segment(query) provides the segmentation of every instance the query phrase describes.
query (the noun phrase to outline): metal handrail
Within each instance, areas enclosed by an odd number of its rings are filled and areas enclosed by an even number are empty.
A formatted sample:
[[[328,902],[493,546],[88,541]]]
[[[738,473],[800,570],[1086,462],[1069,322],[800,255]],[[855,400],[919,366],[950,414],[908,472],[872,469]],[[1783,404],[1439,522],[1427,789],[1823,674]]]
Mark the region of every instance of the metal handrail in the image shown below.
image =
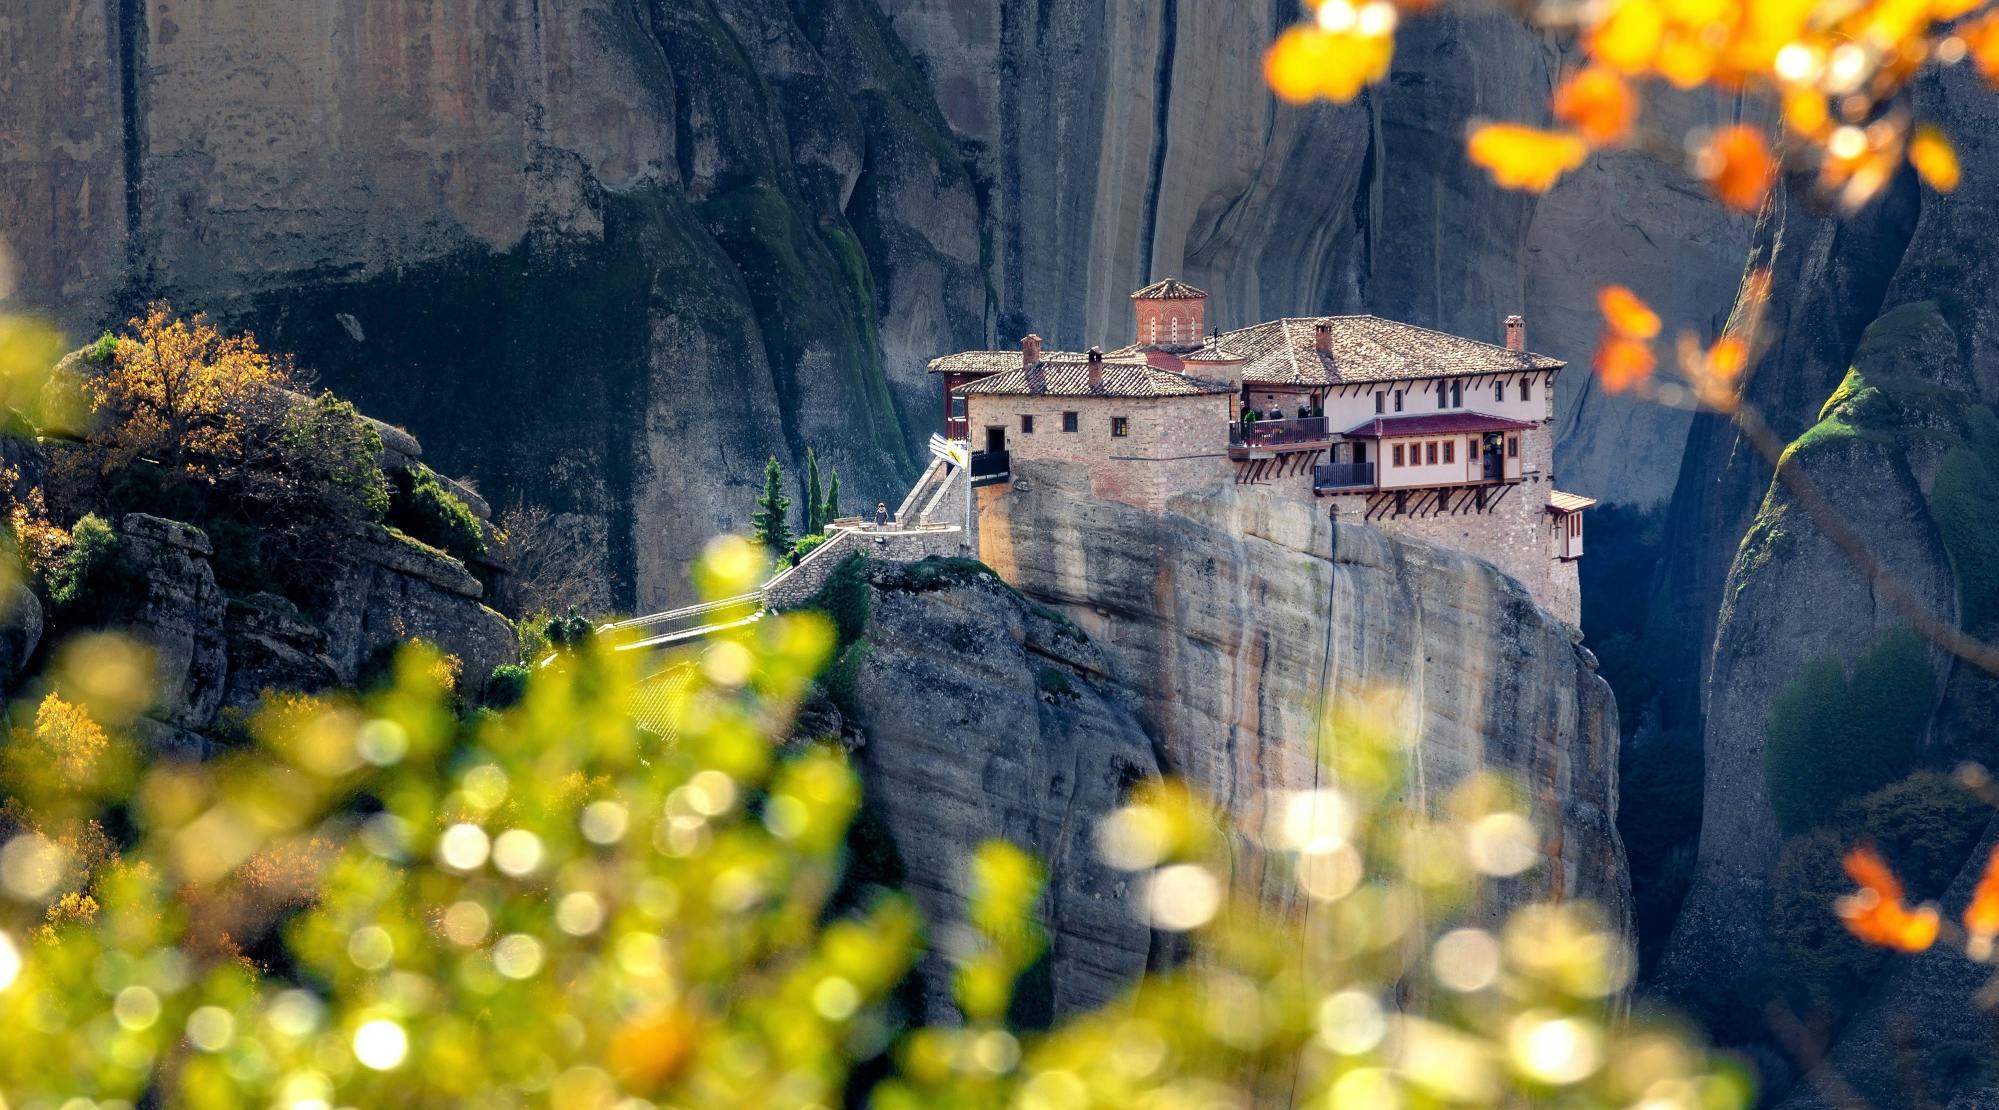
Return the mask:
[[[1373,487],[1376,483],[1376,463],[1347,463],[1321,464],[1314,467],[1314,489],[1326,489]]]

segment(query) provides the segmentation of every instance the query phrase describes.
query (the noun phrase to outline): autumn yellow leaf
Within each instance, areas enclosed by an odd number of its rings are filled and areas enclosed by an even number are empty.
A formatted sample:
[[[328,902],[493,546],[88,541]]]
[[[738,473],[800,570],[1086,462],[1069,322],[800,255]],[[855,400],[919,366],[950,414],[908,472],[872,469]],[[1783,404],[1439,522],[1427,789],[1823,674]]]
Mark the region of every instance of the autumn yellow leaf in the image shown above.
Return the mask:
[[[1608,391],[1614,393],[1626,390],[1650,378],[1656,366],[1656,356],[1645,342],[1623,336],[1611,334],[1604,337],[1596,353],[1594,363],[1599,377]]]
[[[1651,0],[1622,0],[1592,30],[1587,39],[1588,50],[1596,60],[1626,74],[1636,75],[1649,71],[1665,31],[1665,16],[1660,7]]]
[[[1618,142],[1627,135],[1637,112],[1636,97],[1624,80],[1608,68],[1594,66],[1569,75],[1555,91],[1552,108],[1557,119],[1572,126],[1590,145],[1601,146]]]
[[[1703,147],[1697,159],[1697,169],[1715,193],[1727,206],[1751,213],[1760,206],[1774,179],[1776,167],[1763,134],[1759,129],[1744,124],[1718,129]]]
[[[1953,191],[1960,181],[1961,167],[1955,150],[1949,139],[1934,125],[1925,124],[1918,127],[1908,144],[1907,158],[1923,181],[1938,192],[1947,193]]]
[[[1783,99],[1783,114],[1788,129],[1801,136],[1817,139],[1824,134],[1830,123],[1830,115],[1824,95],[1816,89],[1807,88],[1796,90],[1786,94]]]
[[[1332,33],[1314,24],[1301,24],[1287,29],[1270,48],[1265,57],[1265,79],[1278,98],[1295,105],[1322,99],[1344,102],[1353,98],[1363,87],[1385,77],[1393,53],[1392,18],[1363,26],[1359,18],[1367,12],[1361,11],[1350,29]]]
[[[1610,330],[1621,338],[1649,340],[1657,336],[1661,328],[1661,319],[1645,302],[1623,285],[1610,285],[1600,290],[1598,297],[1599,307]]]
[[[1545,193],[1563,173],[1582,165],[1588,154],[1588,146],[1580,137],[1566,132],[1552,132],[1514,124],[1486,124],[1475,128],[1468,141],[1468,155],[1474,163],[1487,169],[1496,183],[1506,188]]]

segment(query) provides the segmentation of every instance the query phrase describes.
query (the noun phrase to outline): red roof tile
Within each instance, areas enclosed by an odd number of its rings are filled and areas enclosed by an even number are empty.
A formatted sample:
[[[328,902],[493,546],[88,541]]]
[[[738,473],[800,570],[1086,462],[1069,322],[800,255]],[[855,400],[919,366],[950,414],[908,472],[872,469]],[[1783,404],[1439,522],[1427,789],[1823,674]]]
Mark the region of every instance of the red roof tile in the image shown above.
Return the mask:
[[[1407,417],[1378,417],[1343,433],[1349,438],[1376,438],[1524,430],[1536,427],[1532,423],[1508,419],[1474,412],[1447,412]]]

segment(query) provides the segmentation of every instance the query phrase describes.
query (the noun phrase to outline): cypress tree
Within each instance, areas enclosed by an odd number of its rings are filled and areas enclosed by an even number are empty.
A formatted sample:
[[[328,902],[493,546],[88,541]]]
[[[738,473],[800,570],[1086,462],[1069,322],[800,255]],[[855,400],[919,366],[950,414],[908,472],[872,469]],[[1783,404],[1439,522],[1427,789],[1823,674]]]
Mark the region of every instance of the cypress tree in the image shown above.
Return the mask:
[[[839,503],[840,493],[840,480],[836,467],[831,472],[821,514],[823,527],[841,516]]]
[[[773,454],[767,461],[763,491],[756,503],[758,508],[751,518],[754,538],[768,548],[776,558],[782,556],[790,549],[791,539],[787,517],[790,501],[782,492],[782,467]]]
[[[807,457],[808,478],[804,508],[806,534],[814,535],[823,533],[825,521],[821,479],[815,452],[808,446]]]

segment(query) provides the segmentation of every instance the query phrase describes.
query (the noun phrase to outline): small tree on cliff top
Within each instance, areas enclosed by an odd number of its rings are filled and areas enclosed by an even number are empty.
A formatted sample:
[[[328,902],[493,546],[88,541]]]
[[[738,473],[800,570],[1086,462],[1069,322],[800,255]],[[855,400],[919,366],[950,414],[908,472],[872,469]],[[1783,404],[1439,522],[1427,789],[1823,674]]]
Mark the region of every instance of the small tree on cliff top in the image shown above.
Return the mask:
[[[822,484],[814,450],[808,447],[804,516],[805,535],[816,535],[822,532],[825,519]]]
[[[820,514],[820,526],[818,530],[823,532],[826,525],[840,517],[840,479],[836,468],[831,470],[827,489]]]
[[[289,380],[287,373],[263,352],[251,335],[224,337],[201,313],[188,320],[177,318],[165,302],[156,302],[128,323],[130,334],[118,340],[108,370],[88,383],[96,408],[117,417],[98,437],[109,453],[107,467],[120,467],[143,455],[173,467],[192,457],[233,456],[240,449],[247,421],[246,408]]]
[[[789,549],[791,538],[787,518],[790,501],[783,493],[783,472],[778,459],[773,455],[767,460],[763,490],[757,501],[757,509],[751,518],[755,540],[774,553],[781,553]]]

